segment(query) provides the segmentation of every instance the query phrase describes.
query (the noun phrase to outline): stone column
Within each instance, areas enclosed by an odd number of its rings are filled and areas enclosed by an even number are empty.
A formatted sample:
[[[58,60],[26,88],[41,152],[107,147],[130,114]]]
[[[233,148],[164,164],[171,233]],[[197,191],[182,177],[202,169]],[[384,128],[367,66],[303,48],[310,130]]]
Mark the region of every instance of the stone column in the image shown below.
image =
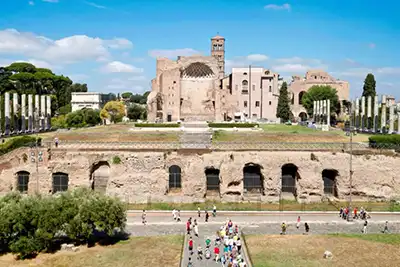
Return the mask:
[[[10,133],[10,96],[8,92],[6,92],[4,96],[5,96],[4,100],[5,118],[5,130],[4,134],[7,135],[11,134]]]
[[[366,116],[365,107],[365,96],[362,96],[361,101],[361,130],[364,131],[365,126],[366,128],[365,121],[365,114]]]
[[[398,125],[397,134],[400,134],[400,114],[398,110],[397,112],[397,120],[398,124],[397,127]]]
[[[386,95],[382,95],[381,110],[381,125],[380,130],[381,128],[381,133],[386,132],[386,120],[387,122],[386,115]]]
[[[41,95],[41,110],[40,114],[41,124],[40,130],[44,131],[47,127],[47,121],[45,120],[46,112],[46,97],[45,95]]]
[[[356,98],[355,103],[355,128],[358,129],[359,129],[360,125],[359,114],[360,109],[359,111],[359,98]]]
[[[316,105],[316,101],[313,101],[313,119],[315,122],[316,114],[316,107],[317,109]]]
[[[21,132],[24,133],[26,132],[26,94],[22,94],[21,97]]]
[[[322,102],[320,99],[319,104],[319,123],[322,124],[323,124],[323,111]]]
[[[376,133],[378,130],[378,116],[379,110],[378,101],[378,97],[379,96],[375,95],[374,100],[374,115],[373,120],[374,130],[372,130]]]
[[[319,114],[320,116],[319,111],[319,101],[316,101],[316,122],[315,120],[316,124],[319,124]]]
[[[389,108],[389,134],[393,133],[394,131],[394,105],[391,105]]]
[[[40,130],[39,121],[40,123],[40,100],[39,95],[35,95],[35,103],[34,116],[33,120],[34,122],[34,126],[35,132],[39,132]]]
[[[324,124],[326,124],[327,120],[327,101],[325,100],[323,100],[323,111],[324,117],[323,115],[324,120]]]
[[[29,94],[28,97],[28,132],[33,132],[33,102],[33,98],[32,94]]]
[[[46,114],[47,122],[47,126],[46,130],[50,130],[51,128],[51,97],[52,96],[48,95],[46,97]],[[221,112],[217,113],[220,114],[220,113]],[[261,116],[262,118],[262,115]]]
[[[18,93],[13,93],[13,125],[14,127],[13,132],[15,133],[19,133],[20,129],[19,126],[19,122],[18,105]]]
[[[367,101],[367,127],[368,129],[372,129],[371,121],[372,105],[372,97],[370,96],[368,96]]]
[[[329,128],[330,126],[330,101],[328,98],[327,103],[327,124]]]

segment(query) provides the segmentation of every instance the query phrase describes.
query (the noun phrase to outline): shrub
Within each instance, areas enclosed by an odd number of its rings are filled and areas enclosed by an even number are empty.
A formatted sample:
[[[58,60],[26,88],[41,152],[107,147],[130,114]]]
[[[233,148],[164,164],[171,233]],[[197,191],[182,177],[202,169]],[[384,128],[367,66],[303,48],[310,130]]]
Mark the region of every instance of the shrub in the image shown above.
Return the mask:
[[[396,149],[396,150],[400,149],[400,135],[396,135],[395,134],[391,135],[378,135],[370,136],[369,139],[369,146],[372,148],[387,148]]]
[[[115,164],[120,164],[121,162],[121,161],[120,157],[116,156],[115,155],[112,159],[112,163]]]
[[[180,124],[176,123],[135,123],[135,127],[145,128],[146,127],[151,127],[158,128],[156,127],[165,128],[176,128],[180,127]]]
[[[51,123],[52,127],[56,128],[57,129],[63,129],[68,128],[68,126],[66,120],[66,116],[64,115],[60,115],[56,117],[54,117],[51,119]]]
[[[26,146],[31,146],[35,145],[36,140],[40,146],[41,142],[41,138],[36,139],[36,137],[30,136],[17,136],[19,137],[14,137],[9,139],[5,139],[7,140],[4,144],[0,144],[0,155],[2,155],[10,152],[15,149]]]
[[[2,251],[10,251],[15,254],[20,258],[25,258],[34,256],[40,252],[49,252],[53,251],[56,243],[62,238],[69,237],[73,243],[86,243],[95,238],[97,232],[103,233],[107,236],[112,236],[115,229],[124,230],[126,219],[125,209],[123,204],[118,200],[100,194],[88,189],[78,189],[73,191],[61,193],[56,195],[43,197],[39,195],[24,197],[15,193],[10,194],[0,199],[0,243]]]
[[[233,127],[240,128],[251,128],[260,125],[257,123],[209,123],[208,126],[212,128],[235,128]]]

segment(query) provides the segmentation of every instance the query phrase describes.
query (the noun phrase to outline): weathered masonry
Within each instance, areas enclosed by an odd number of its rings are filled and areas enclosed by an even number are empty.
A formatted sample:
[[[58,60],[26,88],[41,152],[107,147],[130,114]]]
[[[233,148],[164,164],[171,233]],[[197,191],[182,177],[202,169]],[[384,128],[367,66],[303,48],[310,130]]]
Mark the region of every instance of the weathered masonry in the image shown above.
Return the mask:
[[[282,199],[295,199],[300,202],[318,202],[328,197],[347,201],[349,193],[349,153],[317,152],[288,152],[236,151],[210,152],[201,154],[178,151],[167,152],[163,151],[151,152],[94,151],[89,152],[53,150],[51,153],[43,149],[44,157],[36,173],[36,163],[29,159],[31,151],[28,147],[14,151],[0,158],[0,190],[2,194],[14,190],[30,193],[35,193],[37,186],[42,193],[54,193],[77,187],[89,187],[100,192],[119,197],[126,202],[146,202],[150,197],[152,202],[186,202],[203,201],[207,199],[215,199],[223,201],[278,201]],[[388,200],[399,196],[400,190],[400,160],[397,156],[373,155],[353,155],[353,185],[352,192],[354,200]],[[120,159],[120,164],[113,164],[115,156]]]

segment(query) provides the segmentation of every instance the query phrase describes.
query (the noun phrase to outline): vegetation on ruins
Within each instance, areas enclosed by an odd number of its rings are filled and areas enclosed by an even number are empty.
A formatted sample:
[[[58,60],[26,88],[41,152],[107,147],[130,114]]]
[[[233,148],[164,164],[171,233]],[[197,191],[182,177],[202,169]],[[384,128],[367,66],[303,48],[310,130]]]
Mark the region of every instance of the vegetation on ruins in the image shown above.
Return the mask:
[[[282,87],[281,85],[280,91],[276,113],[276,117],[281,119],[281,122],[284,123],[288,121],[290,119],[291,115],[290,107],[289,102],[289,95],[288,91],[287,84],[286,82],[283,82]]]
[[[41,144],[41,138],[37,138],[32,136],[16,136],[18,137],[13,137],[8,139],[4,139],[7,141],[4,143],[0,144],[0,155],[2,155],[10,152],[15,149],[22,147],[30,146],[34,146],[36,141]]]
[[[127,117],[131,120],[137,121],[138,120],[146,120],[147,118],[147,109],[142,105],[134,103],[134,104],[129,105],[129,106],[127,110]]]
[[[180,127],[180,124],[176,123],[135,123],[135,127],[143,128],[147,127],[148,128],[159,128],[157,127],[164,128],[176,128]]]
[[[7,92],[11,93],[16,92],[20,94],[50,94],[53,96],[51,110],[53,115],[57,111],[61,114],[65,114],[71,111],[70,104],[72,92],[87,92],[87,85],[85,84],[73,83],[71,79],[62,75],[56,75],[49,69],[36,67],[32,64],[23,62],[15,62],[8,66],[4,67],[0,67],[0,94]]]
[[[106,104],[101,111],[100,114],[101,119],[108,119],[113,123],[121,122],[125,114],[125,106],[122,102],[118,101],[111,101],[107,103]]]
[[[336,89],[332,88],[331,86],[325,85],[316,85],[311,87],[310,87],[308,91],[304,94],[302,100],[302,104],[307,111],[307,113],[311,115],[313,111],[313,107],[314,101],[325,100],[330,100],[331,109],[331,113],[337,112],[339,103],[339,101]]]
[[[369,137],[369,143],[370,147],[375,148],[393,148],[397,150],[400,150],[400,136],[398,135],[374,135]]]
[[[88,189],[78,189],[70,192],[59,193],[53,196],[43,196],[39,195],[25,196],[15,193],[11,193],[0,199],[0,245],[3,252],[9,251],[16,255],[22,259],[34,256],[41,252],[51,252],[57,249],[57,244],[68,242],[72,242],[76,244],[93,243],[99,239],[100,234],[106,238],[114,236],[117,230],[123,231],[125,226],[126,220],[125,206],[119,200],[96,193]]]
[[[84,108],[85,109],[75,111],[66,115],[61,115],[52,118],[52,127],[57,129],[59,128],[63,129],[64,128],[78,128],[90,126],[95,126],[101,123],[100,112],[99,110],[88,109]]]
[[[119,156],[114,156],[112,159],[112,163],[115,164],[120,164],[121,162],[121,160]]]
[[[209,125],[208,126],[212,128],[250,128],[257,127],[260,125],[257,123],[215,123],[211,122],[207,124]]]

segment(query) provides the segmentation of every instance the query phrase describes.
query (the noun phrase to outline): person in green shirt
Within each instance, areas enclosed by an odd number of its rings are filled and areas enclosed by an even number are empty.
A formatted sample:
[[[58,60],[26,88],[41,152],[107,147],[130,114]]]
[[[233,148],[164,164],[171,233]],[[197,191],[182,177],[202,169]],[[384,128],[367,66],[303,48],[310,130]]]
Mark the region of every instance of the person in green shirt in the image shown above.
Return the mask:
[[[206,246],[208,249],[210,246],[211,241],[209,237],[207,237],[206,242],[205,240]]]

